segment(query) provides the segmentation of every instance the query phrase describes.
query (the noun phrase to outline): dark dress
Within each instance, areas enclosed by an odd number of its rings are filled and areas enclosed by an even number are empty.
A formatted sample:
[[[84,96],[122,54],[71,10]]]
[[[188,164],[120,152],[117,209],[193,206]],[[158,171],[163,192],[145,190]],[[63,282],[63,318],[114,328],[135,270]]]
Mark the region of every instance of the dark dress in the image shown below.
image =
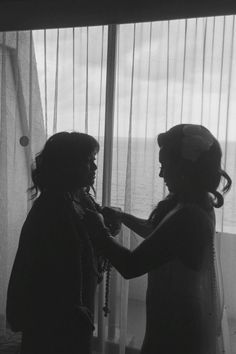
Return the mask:
[[[18,248],[9,283],[7,301],[7,319],[13,331],[23,331],[21,354],[72,354],[76,353],[91,354],[91,345],[93,328],[94,299],[97,282],[97,275],[94,269],[97,261],[97,257],[93,257],[87,241],[87,235],[82,222],[76,214],[72,202],[62,195],[53,193],[43,193],[35,202],[27,217],[22,229]]]
[[[197,205],[187,204],[181,207],[185,219],[181,226],[182,234],[176,230],[176,234],[166,235],[162,240],[158,240],[158,233],[152,237],[156,238],[157,242],[153,250],[156,255],[156,265],[148,274],[148,283],[146,299],[146,329],[141,354],[216,354],[217,337],[216,330],[218,323],[216,309],[216,283],[214,259],[214,242],[215,225],[213,209],[207,210]],[[170,212],[159,223],[157,227],[171,221]]]

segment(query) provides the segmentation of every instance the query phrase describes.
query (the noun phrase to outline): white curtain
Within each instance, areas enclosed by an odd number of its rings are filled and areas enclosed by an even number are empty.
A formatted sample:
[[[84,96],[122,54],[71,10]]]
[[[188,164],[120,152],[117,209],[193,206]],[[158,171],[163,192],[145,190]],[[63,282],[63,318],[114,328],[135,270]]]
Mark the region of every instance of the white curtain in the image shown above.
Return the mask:
[[[42,147],[45,137],[40,97],[40,90],[37,77],[37,71],[33,45],[33,41],[32,32],[27,32],[16,33],[11,32],[7,33],[0,33],[0,131],[0,242],[0,336],[6,335],[6,320],[5,316],[6,298],[6,291],[10,273],[17,248],[20,231],[30,204],[27,193],[27,189],[29,186],[29,175],[32,156]]]
[[[235,208],[236,136],[235,100],[236,96],[235,65],[235,16],[205,18],[138,24],[123,25],[119,27],[116,93],[115,132],[113,175],[112,203],[126,209],[126,200],[129,195],[129,210],[137,216],[147,217],[153,207],[166,193],[162,181],[158,176],[158,154],[156,140],[157,134],[179,123],[193,123],[202,124],[209,128],[221,143],[223,154],[223,166],[233,179],[233,185],[230,193],[226,196],[224,208],[217,210],[217,253],[222,270],[223,280],[219,271],[219,283],[224,288],[222,292],[224,302],[222,328],[223,335],[220,339],[221,350],[230,353],[236,350],[236,344],[234,340],[236,293],[234,287],[234,272],[236,237]],[[141,311],[145,295],[146,277],[129,281],[129,295],[126,300],[129,304],[128,311],[128,339],[133,336],[132,319],[132,305]],[[137,237],[127,235],[127,243],[129,238],[131,247],[135,247],[140,241]],[[133,342],[140,344],[137,334]],[[129,171],[129,178],[127,181],[127,171]]]
[[[222,295],[224,303],[222,325],[221,352],[232,353],[236,350],[236,343],[234,339],[236,292],[234,286],[234,271],[236,239],[235,206],[236,136],[235,100],[236,96],[235,66],[236,62],[235,45],[235,16],[205,18],[124,25],[119,27],[116,93],[115,132],[113,176],[112,202],[116,205],[126,208],[125,199],[129,196],[129,210],[139,217],[147,217],[153,207],[163,196],[166,192],[158,175],[158,154],[156,140],[157,134],[179,123],[193,123],[202,124],[209,128],[221,143],[223,154],[223,166],[233,179],[233,185],[230,193],[225,197],[225,207],[217,211],[217,253],[223,279],[219,271],[219,283],[223,288]],[[128,312],[128,327],[127,340],[137,333],[132,342],[139,345],[138,332],[134,327],[132,307],[136,305],[137,311],[142,312],[142,303],[145,297],[146,277],[129,281]],[[130,238],[131,247],[135,247],[140,241],[135,235],[127,235],[127,240]],[[127,175],[126,171],[130,171],[129,180],[129,193],[127,195]]]
[[[228,16],[121,25],[117,26],[115,70],[116,74],[115,89],[112,174],[111,185],[111,205],[119,207],[140,217],[147,217],[157,202],[165,195],[166,191],[159,176],[158,151],[156,140],[157,134],[181,122],[197,123],[205,125],[216,135],[222,144],[224,166],[233,180],[233,188],[226,198],[224,208],[217,211],[218,249],[222,268],[224,295],[223,346],[228,354],[236,350],[233,333],[236,328],[236,291],[234,277],[236,247],[235,188],[234,178],[236,169],[236,85],[235,16]],[[29,165],[33,155],[40,150],[46,138],[58,131],[79,130],[94,135],[99,141],[101,147],[98,158],[98,174],[96,183],[97,199],[102,204],[103,155],[107,148],[104,143],[106,100],[107,56],[108,38],[108,26],[1,33],[0,50],[1,97],[0,196],[1,221],[0,244],[0,289],[0,323],[1,333],[5,332],[5,305],[7,284],[18,241],[20,229],[29,207],[26,190],[28,186]],[[115,353],[124,354],[140,348],[145,329],[145,300],[146,276],[128,281],[124,280],[113,270],[111,279],[110,300],[111,313],[107,319],[102,319],[103,291],[98,289],[94,348],[97,353]],[[141,240],[124,227],[118,239],[125,245],[134,248]],[[29,137],[29,145],[24,147],[18,141],[23,136]]]

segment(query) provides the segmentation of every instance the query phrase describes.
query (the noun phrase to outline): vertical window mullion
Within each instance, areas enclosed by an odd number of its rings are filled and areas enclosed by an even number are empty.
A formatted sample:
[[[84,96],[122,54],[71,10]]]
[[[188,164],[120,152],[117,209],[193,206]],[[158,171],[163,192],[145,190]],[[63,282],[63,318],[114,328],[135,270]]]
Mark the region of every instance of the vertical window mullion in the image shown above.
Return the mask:
[[[113,139],[114,117],[114,104],[115,82],[116,53],[116,45],[117,29],[116,25],[108,25],[108,37],[107,60],[107,65],[106,88],[105,118],[104,146],[103,169],[103,182],[102,205],[110,205],[111,189],[112,167],[112,157]]]
[[[72,54],[72,82],[73,86],[72,93],[73,111],[72,115],[73,123],[73,130],[75,130],[75,29],[73,26],[72,39],[73,43],[72,45],[72,49],[73,53]]]
[[[111,197],[112,166],[113,139],[114,119],[115,81],[116,55],[117,26],[115,25],[108,25],[108,35],[107,58],[106,87],[105,115],[104,147],[103,166],[103,177],[102,200],[102,205],[110,205]],[[98,311],[98,326],[99,350],[104,353],[104,337],[105,333],[103,312],[102,310],[102,306],[99,306]],[[103,303],[104,299],[104,283],[99,289],[99,304]]]
[[[86,31],[86,39],[87,37],[86,46],[86,85],[85,102],[85,132],[87,135],[88,131],[88,93],[89,77],[88,79],[89,71],[89,29],[87,26]]]
[[[48,107],[47,96],[48,98],[47,89],[47,31],[45,28],[44,33],[44,87],[45,95],[44,99],[45,111],[45,124],[46,136],[46,140],[48,137]]]
[[[32,149],[33,129],[33,123],[32,121],[33,117],[33,113],[32,108],[33,110],[32,103],[33,105],[32,98],[33,79],[32,75],[33,71],[33,62],[32,64],[33,56],[33,34],[31,30],[29,33],[29,96],[28,101],[29,99],[28,110],[28,126],[29,146],[28,144],[29,149],[28,168],[28,188],[30,188],[31,184],[31,170],[30,165],[31,167],[33,157],[32,154]],[[32,201],[28,199],[27,202],[27,207],[28,211],[29,211],[32,205]]]
[[[57,30],[56,55],[56,63],[55,80],[55,85],[54,102],[54,108],[53,125],[53,133],[54,135],[57,131],[57,127],[58,111],[58,80],[59,62],[59,38],[60,32],[58,28]]]

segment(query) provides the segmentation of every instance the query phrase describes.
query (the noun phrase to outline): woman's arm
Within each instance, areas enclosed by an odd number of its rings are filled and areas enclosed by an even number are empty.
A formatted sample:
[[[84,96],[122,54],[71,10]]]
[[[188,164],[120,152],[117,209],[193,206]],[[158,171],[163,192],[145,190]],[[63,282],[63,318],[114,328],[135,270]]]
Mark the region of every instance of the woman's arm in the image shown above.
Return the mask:
[[[153,230],[152,224],[149,221],[145,219],[139,218],[127,213],[113,209],[113,208],[106,207],[104,208],[103,209],[103,213],[106,214],[112,218],[117,220],[122,223],[141,237],[146,238]]]
[[[117,241],[108,236],[103,244],[103,253],[111,262],[114,267],[119,271],[124,278],[129,279],[140,276],[163,264],[172,259],[176,256],[171,239],[176,230],[173,224],[163,224],[156,228],[137,248],[132,251],[120,245]]]
[[[140,237],[145,238],[149,236],[153,230],[153,227],[149,220],[136,217],[130,214],[129,214],[122,212],[121,215],[121,222],[130,229],[140,236]]]
[[[170,240],[176,236],[178,219],[173,217],[171,221],[160,223],[156,229],[134,250],[132,251],[122,246],[115,240],[109,236],[109,231],[101,223],[101,219],[90,210],[86,217],[86,223],[95,247],[107,258],[111,261],[112,265],[119,271],[124,278],[128,279],[140,276],[159,266],[176,256],[174,250],[174,246]]]
[[[146,273],[171,259],[172,258],[167,256],[169,252],[165,252],[163,249],[159,249],[159,251],[154,254],[145,240],[142,244],[133,251],[130,250],[122,246],[113,238],[107,236],[107,240],[103,248],[103,253],[105,257],[109,259],[112,264],[125,279],[129,279],[137,277],[142,275]]]
[[[211,231],[206,226],[205,218],[191,209],[183,208],[169,214],[156,228],[137,248],[132,251],[122,246],[117,242],[113,238],[109,237],[109,233],[104,229],[100,229],[97,234],[92,240],[105,256],[110,260],[113,265],[121,274],[124,278],[128,279],[140,276],[150,271],[175,258],[180,258],[187,266],[196,270],[200,269],[202,262],[203,250],[206,239]]]

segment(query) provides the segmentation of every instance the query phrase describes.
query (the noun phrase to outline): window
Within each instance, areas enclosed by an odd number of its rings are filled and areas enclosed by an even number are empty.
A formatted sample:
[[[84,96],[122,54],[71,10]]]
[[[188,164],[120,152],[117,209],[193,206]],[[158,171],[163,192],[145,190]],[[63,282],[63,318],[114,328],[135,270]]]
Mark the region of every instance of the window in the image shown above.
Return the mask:
[[[22,221],[27,210],[27,201],[23,191],[18,190],[14,164],[17,160],[17,177],[22,178],[26,188],[28,171],[25,167],[34,154],[39,150],[46,138],[57,131],[73,129],[86,132],[97,137],[101,146],[98,158],[98,172],[96,184],[97,198],[100,203],[107,201],[141,217],[147,217],[154,206],[167,192],[158,176],[158,151],[156,141],[157,134],[180,122],[198,123],[207,126],[221,142],[225,168],[234,180],[236,164],[235,94],[236,96],[235,16],[227,16],[133,24],[111,26],[72,28],[1,34],[1,116],[3,155],[2,164],[8,165],[7,174],[1,176],[2,190],[14,190],[14,194],[3,197],[8,201],[3,211],[10,210],[9,220],[18,220],[8,224],[2,221],[5,232],[1,239],[9,253],[8,261],[1,259],[5,270],[4,283],[6,287]],[[126,346],[139,349],[144,331],[144,305],[146,276],[126,282],[113,272],[111,298],[112,313],[108,321],[102,320],[100,314],[97,320],[98,346],[104,345],[107,330],[109,343],[119,343],[121,354]],[[220,233],[218,244],[222,262],[224,294],[223,338],[225,351],[227,344],[236,349],[233,332],[236,327],[236,293],[233,287],[233,273],[236,247],[235,186],[233,182],[233,188],[225,200],[225,207],[217,212],[217,228]],[[140,241],[137,236],[125,229],[120,240],[129,247],[135,247]],[[21,135],[30,137],[30,145],[23,149],[18,143]],[[103,175],[111,189],[103,190]],[[25,201],[20,216],[18,210],[21,200]],[[109,107],[110,117],[107,112],[108,96],[112,101]],[[108,47],[111,51],[113,57],[107,56]],[[109,47],[113,39],[117,45]],[[105,90],[109,81],[111,90]],[[3,297],[1,311],[5,309]],[[136,307],[141,318],[137,318]],[[112,69],[115,73],[115,81],[112,75]],[[103,170],[104,162],[109,164]],[[3,134],[7,130],[10,134]]]

